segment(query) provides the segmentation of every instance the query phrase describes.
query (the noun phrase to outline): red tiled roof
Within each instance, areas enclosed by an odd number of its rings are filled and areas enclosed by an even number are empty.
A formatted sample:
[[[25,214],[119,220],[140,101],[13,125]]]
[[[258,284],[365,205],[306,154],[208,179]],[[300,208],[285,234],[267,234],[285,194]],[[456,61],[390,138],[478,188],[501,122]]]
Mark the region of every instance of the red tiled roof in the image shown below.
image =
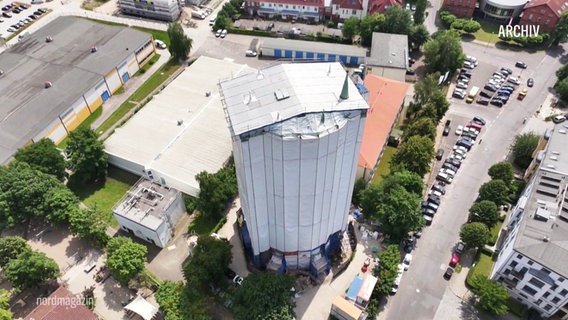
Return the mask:
[[[23,319],[27,320],[97,320],[100,318],[85,306],[82,303],[81,297],[73,294],[64,287],[62,285],[49,296],[50,297],[44,299],[33,311]]]
[[[370,74],[365,77],[364,85],[368,89],[369,93],[368,103],[370,107],[367,113],[367,117],[363,135],[358,165],[372,170],[377,161],[381,151],[388,138],[388,136],[406,95],[409,85],[403,82],[397,81]]]
[[[362,9],[362,4],[361,0],[333,0],[332,3],[332,4],[337,5],[341,8],[344,9],[358,9],[358,10]]]
[[[403,7],[403,0],[370,0],[369,7],[369,15],[372,15],[376,13],[383,13],[386,11],[385,7],[390,7],[395,5]]]
[[[525,10],[531,8],[542,6],[546,6],[551,9],[553,13],[559,17],[561,16],[562,12],[566,11],[567,8],[565,0],[534,0],[527,2],[527,3],[524,7]]]
[[[265,2],[282,4],[295,5],[309,6],[324,7],[324,0],[274,0],[260,0],[260,2]]]

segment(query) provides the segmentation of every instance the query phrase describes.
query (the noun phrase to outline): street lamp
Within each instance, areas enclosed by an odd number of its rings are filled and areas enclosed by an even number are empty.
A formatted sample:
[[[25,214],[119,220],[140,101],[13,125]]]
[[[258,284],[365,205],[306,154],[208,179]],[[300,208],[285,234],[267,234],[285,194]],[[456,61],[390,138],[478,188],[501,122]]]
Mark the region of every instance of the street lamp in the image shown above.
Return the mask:
[[[489,41],[488,40],[485,50],[484,48],[484,53],[485,53],[491,42],[494,34],[494,32],[491,32],[491,35]]]

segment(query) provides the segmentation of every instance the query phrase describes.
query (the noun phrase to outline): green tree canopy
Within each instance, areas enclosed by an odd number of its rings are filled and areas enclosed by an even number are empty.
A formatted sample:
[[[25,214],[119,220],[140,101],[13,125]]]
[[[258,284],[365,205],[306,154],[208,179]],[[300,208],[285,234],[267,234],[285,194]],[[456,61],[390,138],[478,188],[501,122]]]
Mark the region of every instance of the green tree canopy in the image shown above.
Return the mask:
[[[4,268],[4,274],[6,279],[11,282],[13,286],[22,289],[33,287],[38,285],[44,281],[51,279],[55,279],[60,276],[59,268],[56,262],[41,252],[29,250],[25,250],[16,258],[9,261]]]
[[[471,222],[473,223],[468,223],[462,226],[460,233],[460,239],[465,243],[467,247],[473,248],[477,248],[482,247],[486,244],[490,236],[490,232],[486,225],[480,222]]]
[[[375,13],[377,14],[365,16],[361,21],[360,26],[360,32],[362,45],[366,46],[370,46],[372,42],[372,36],[373,32],[380,32],[383,28],[383,24],[385,24],[385,16],[381,14]]]
[[[423,177],[430,169],[430,162],[432,161],[434,154],[434,142],[428,137],[412,136],[404,143],[398,149],[391,159],[390,167],[392,171],[399,171],[405,169],[415,173]]]
[[[426,75],[424,79],[416,83],[414,89],[414,94],[413,96],[414,102],[420,106],[424,105],[430,102],[432,98],[436,92],[440,92],[441,90],[438,84],[439,78],[441,74],[439,73],[431,73]]]
[[[477,305],[482,309],[494,315],[506,314],[508,310],[507,306],[509,297],[509,292],[505,288],[495,281],[489,279],[482,275],[477,275],[474,279],[477,285],[475,292],[479,299]]]
[[[360,20],[356,17],[352,16],[344,21],[344,25],[342,29],[342,32],[343,38],[347,39],[351,39],[356,35],[360,33],[359,26]]]
[[[294,279],[285,274],[279,274],[271,272],[261,272],[251,274],[247,277],[240,288],[234,292],[233,307],[235,319],[240,320],[261,320],[268,319],[276,314],[272,313],[276,310],[277,314],[286,316],[277,319],[286,320],[292,320],[294,315],[293,309],[294,305],[291,302],[294,293],[291,289],[294,283]],[[281,311],[286,308],[286,312]]]
[[[176,22],[174,23],[170,23],[168,26],[167,32],[170,39],[170,45],[168,49],[173,58],[174,58],[178,61],[182,61],[186,60],[191,50],[192,46],[192,40],[185,35],[183,28],[180,23]],[[217,21],[224,20],[218,17]]]
[[[425,12],[428,4],[428,0],[417,0],[415,5],[416,7],[414,13],[414,23],[417,25],[422,25],[425,20]]]
[[[566,64],[565,64],[560,68],[556,71],[556,75],[558,79],[557,82],[561,81],[567,78],[568,78],[568,63]]]
[[[441,119],[442,119],[449,108],[450,104],[446,98],[446,96],[441,90],[437,90],[431,95],[430,100],[428,104],[432,104],[434,108],[436,111],[436,117],[434,118],[433,119],[436,125]]]
[[[554,87],[554,88],[560,99],[564,101],[568,101],[568,78],[566,78],[562,80],[557,82]]]
[[[507,161],[501,161],[491,166],[488,171],[489,176],[493,179],[499,179],[503,181],[508,185],[511,183],[514,178],[514,176],[513,167],[511,163]]]
[[[430,34],[426,27],[424,25],[420,24],[415,24],[412,28],[410,34],[407,36],[409,36],[409,40],[413,48],[417,49],[419,48],[427,42],[430,38]]]
[[[497,205],[501,205],[505,204],[508,196],[509,191],[507,185],[503,180],[496,179],[483,184],[479,189],[479,193],[481,200],[488,200],[493,202]]]
[[[561,16],[552,33],[550,36],[551,41],[553,45],[557,45],[561,42],[565,41],[568,35],[568,11],[564,11]]]
[[[440,19],[446,28],[450,28],[454,22],[456,19],[457,21],[457,17],[450,12],[447,8],[443,8],[439,11],[439,15]]]
[[[480,222],[485,224],[489,228],[493,227],[499,220],[499,209],[495,203],[487,200],[484,200],[479,202],[472,205],[469,210],[469,222]]]
[[[472,19],[468,19],[470,20],[466,20],[463,26],[463,30],[467,33],[474,33],[481,29],[481,27],[480,23]]]
[[[10,306],[10,299],[11,295],[8,291],[4,289],[0,289],[0,320],[10,320],[14,319],[12,314],[9,310]]]
[[[106,247],[107,257],[106,263],[112,275],[117,281],[123,285],[127,285],[130,280],[144,268],[144,264],[147,260],[147,255],[148,251],[146,246],[134,242],[129,238],[120,236],[110,239]]]
[[[31,248],[26,242],[23,238],[16,236],[9,236],[0,238],[0,267],[4,267],[9,261],[17,258],[21,254],[26,251],[31,251]]]
[[[224,272],[232,260],[232,255],[231,250],[232,246],[227,239],[217,239],[208,235],[203,235],[197,241],[191,259],[183,268],[184,275],[186,279],[194,278],[200,286],[205,286],[211,283],[220,284],[224,279]]]
[[[419,209],[420,197],[413,193],[408,192],[402,185],[394,186],[387,192],[383,192],[377,195],[379,198],[379,204],[370,216],[375,217],[379,220],[384,231],[391,235],[394,240],[399,240],[406,236],[409,231],[417,230],[423,226],[423,219]]]
[[[388,8],[385,13],[385,21],[382,25],[381,31],[385,33],[398,34],[409,35],[412,29],[413,24],[411,19],[411,15],[408,11],[397,5],[393,5]]]
[[[196,179],[199,183],[200,189],[196,203],[196,208],[203,214],[213,219],[220,219],[228,201],[237,194],[238,190],[236,175],[234,167],[221,168],[218,172],[212,174],[204,171],[196,175]]]
[[[413,136],[420,136],[427,137],[434,141],[436,136],[436,127],[432,119],[428,118],[416,118],[408,124],[403,133],[403,139],[406,140]]]
[[[421,196],[424,190],[424,183],[422,177],[415,173],[409,171],[404,170],[395,172],[386,177],[381,181],[380,186],[383,192],[390,192],[391,189],[397,186],[401,186],[407,191],[416,195]]]
[[[461,39],[459,34],[457,31],[449,30],[443,30],[438,32],[435,36],[424,45],[424,51],[425,63],[427,72],[431,73],[437,71],[442,73],[442,74],[448,71],[453,72],[462,66],[465,57],[461,45]]]
[[[515,136],[514,141],[512,147],[511,147],[515,164],[524,169],[528,168],[528,167],[532,161],[532,155],[536,148],[540,139],[538,135],[533,132],[526,133]]]
[[[69,216],[70,229],[72,233],[80,238],[88,241],[98,248],[102,248],[106,246],[110,238],[106,232],[108,224],[104,213],[96,207],[86,209],[74,208],[68,212]]]
[[[182,281],[174,282],[167,280],[162,282],[155,293],[155,298],[160,307],[160,310],[165,313],[166,319],[171,320],[183,320],[181,313],[181,303],[182,293],[184,289],[184,285]]]
[[[373,294],[379,297],[384,297],[388,295],[391,291],[395,280],[398,275],[398,265],[400,264],[401,258],[400,251],[397,245],[389,245],[386,249],[379,254],[379,270],[377,283],[374,289]]]
[[[62,184],[46,192],[45,197],[45,215],[47,220],[55,224],[61,224],[69,221],[69,213],[77,209],[79,200],[71,190]]]
[[[367,186],[367,182],[363,176],[355,181],[352,197],[352,202],[355,206],[359,206],[360,205],[361,197],[361,193]]]
[[[362,190],[361,195],[361,199],[360,206],[362,210],[364,215],[370,218],[376,218],[376,214],[377,208],[380,204],[380,200],[379,195],[383,193],[381,185],[377,184],[370,184],[366,189]]]
[[[43,138],[37,142],[18,150],[14,156],[17,161],[25,162],[29,164],[31,168],[42,172],[48,174],[54,175],[59,180],[63,180],[66,176],[66,165],[63,157],[51,139]]]
[[[104,147],[102,142],[98,140],[98,135],[94,131],[87,127],[80,127],[69,133],[66,151],[70,154],[67,167],[73,171],[73,176],[81,182],[86,183],[105,179],[107,173],[108,157],[104,151]]]

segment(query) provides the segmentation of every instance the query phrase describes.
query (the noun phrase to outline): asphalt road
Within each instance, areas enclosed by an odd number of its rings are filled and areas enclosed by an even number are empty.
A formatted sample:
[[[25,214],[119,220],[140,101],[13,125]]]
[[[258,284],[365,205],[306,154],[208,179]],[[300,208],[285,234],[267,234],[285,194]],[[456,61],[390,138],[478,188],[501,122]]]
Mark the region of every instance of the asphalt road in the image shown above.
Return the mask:
[[[426,229],[413,254],[413,264],[407,272],[396,296],[390,298],[380,318],[387,319],[466,319],[467,315],[463,308],[440,308],[445,304],[444,297],[449,295],[448,283],[442,276],[447,266],[461,226],[467,219],[467,212],[476,197],[480,185],[490,179],[486,171],[493,164],[504,159],[508,153],[508,147],[516,134],[522,130],[523,118],[532,116],[545,99],[556,79],[554,72],[565,62],[564,51],[527,53],[502,50],[471,43],[463,43],[464,52],[477,57],[481,64],[486,64],[480,69],[479,82],[487,81],[487,72],[502,66],[512,66],[517,59],[528,63],[528,69],[524,70],[513,68],[515,76],[521,75],[523,86],[529,76],[535,78],[535,85],[523,101],[512,98],[507,105],[501,108],[468,104],[461,100],[452,100],[452,105],[445,118],[452,119],[452,129],[462,122],[476,115],[483,117],[488,123],[483,129],[479,138],[483,140],[482,144],[477,144],[472,148],[452,184],[446,187],[447,191],[432,225]],[[451,148],[452,132],[450,137],[445,137],[441,142],[441,147]]]

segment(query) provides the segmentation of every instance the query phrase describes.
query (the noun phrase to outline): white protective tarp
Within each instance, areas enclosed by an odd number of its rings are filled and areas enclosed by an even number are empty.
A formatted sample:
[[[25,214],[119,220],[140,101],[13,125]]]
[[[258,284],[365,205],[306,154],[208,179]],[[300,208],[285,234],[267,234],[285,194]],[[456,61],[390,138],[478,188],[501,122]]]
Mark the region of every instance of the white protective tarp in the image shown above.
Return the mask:
[[[158,312],[158,308],[154,306],[148,302],[141,296],[137,296],[133,301],[126,306],[124,308],[137,314],[145,320],[151,320]]]

